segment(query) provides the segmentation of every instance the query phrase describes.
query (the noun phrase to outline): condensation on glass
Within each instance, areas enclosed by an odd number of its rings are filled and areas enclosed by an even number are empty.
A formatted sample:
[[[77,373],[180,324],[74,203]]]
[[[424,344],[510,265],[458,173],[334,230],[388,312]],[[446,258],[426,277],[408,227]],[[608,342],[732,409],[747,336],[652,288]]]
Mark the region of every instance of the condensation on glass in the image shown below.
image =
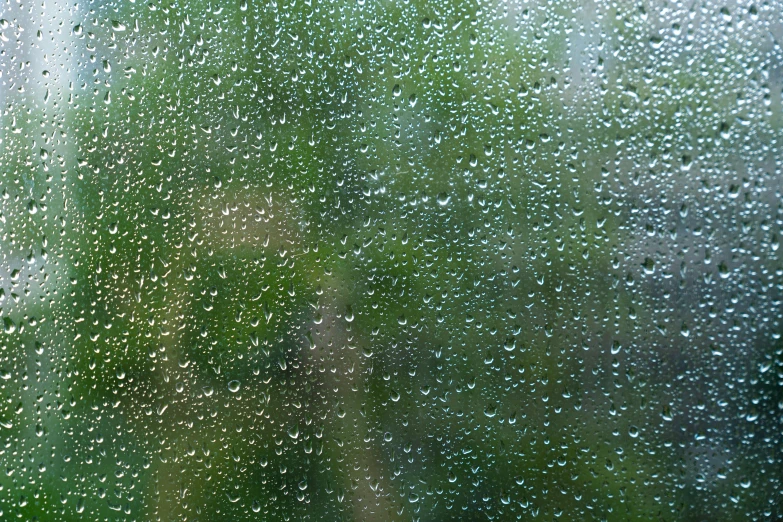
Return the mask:
[[[391,520],[767,520],[783,518],[783,381],[782,142],[783,30],[780,1],[619,2],[232,0],[86,2],[6,0],[0,11],[0,520],[54,521]]]

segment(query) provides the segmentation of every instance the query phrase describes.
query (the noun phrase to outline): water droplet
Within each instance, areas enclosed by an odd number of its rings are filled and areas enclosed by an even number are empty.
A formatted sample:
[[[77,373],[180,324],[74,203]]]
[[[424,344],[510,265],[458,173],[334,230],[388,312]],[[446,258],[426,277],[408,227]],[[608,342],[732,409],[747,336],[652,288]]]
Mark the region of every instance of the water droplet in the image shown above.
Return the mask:
[[[682,336],[686,338],[690,336],[690,330],[687,324],[688,323],[683,322],[681,326],[680,332]]]
[[[16,325],[13,320],[12,320],[8,317],[4,317],[3,320],[3,329],[6,334],[10,334],[15,332],[16,330]]]

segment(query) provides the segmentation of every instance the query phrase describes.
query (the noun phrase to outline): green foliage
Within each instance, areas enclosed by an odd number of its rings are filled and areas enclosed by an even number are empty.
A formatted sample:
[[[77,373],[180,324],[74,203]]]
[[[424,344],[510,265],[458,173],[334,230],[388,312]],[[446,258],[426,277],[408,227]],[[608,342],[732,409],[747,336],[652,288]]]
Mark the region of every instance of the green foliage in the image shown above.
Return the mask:
[[[2,139],[2,336],[0,518],[29,520],[447,520],[552,518],[617,520],[680,519],[744,520],[769,515],[780,495],[778,455],[758,464],[780,444],[780,358],[767,348],[779,334],[780,284],[744,289],[726,267],[743,265],[737,245],[758,244],[767,257],[749,253],[748,271],[779,279],[780,182],[767,172],[779,160],[780,117],[767,110],[777,43],[746,49],[764,31],[757,10],[737,15],[744,23],[729,32],[724,11],[707,12],[696,26],[722,46],[696,49],[689,32],[658,7],[557,5],[492,2],[144,2],[56,5],[62,23],[55,28],[32,6],[3,21],[4,43],[15,26],[52,28],[51,49],[16,31],[21,50],[5,48],[3,58],[21,71],[6,76]],[[715,307],[733,308],[741,292],[743,313],[765,306],[760,326],[742,325],[749,359],[738,366],[716,359],[717,345],[735,341]],[[767,368],[728,403],[720,390],[759,362]],[[24,52],[36,53],[54,75],[25,60]]]

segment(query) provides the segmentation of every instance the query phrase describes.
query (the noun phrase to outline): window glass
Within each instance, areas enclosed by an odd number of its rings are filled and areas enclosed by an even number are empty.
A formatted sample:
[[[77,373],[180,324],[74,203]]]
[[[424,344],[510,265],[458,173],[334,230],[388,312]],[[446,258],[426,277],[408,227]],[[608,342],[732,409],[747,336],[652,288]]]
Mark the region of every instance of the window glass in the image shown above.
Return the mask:
[[[0,520],[54,521],[391,520],[756,520],[781,518],[783,403],[783,266],[779,244],[783,223],[781,2],[306,0],[5,1],[0,9]]]

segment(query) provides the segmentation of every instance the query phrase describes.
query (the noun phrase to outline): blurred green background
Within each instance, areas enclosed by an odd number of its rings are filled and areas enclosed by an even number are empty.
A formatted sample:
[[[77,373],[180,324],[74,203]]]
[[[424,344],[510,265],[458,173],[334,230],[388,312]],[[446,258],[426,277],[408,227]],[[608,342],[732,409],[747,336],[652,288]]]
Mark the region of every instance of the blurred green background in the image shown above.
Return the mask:
[[[756,520],[781,518],[783,403],[783,264],[778,246],[783,223],[781,3],[525,2],[472,1],[72,2],[47,0],[0,5],[0,304],[3,326],[0,348],[0,520],[70,521],[385,520]]]

